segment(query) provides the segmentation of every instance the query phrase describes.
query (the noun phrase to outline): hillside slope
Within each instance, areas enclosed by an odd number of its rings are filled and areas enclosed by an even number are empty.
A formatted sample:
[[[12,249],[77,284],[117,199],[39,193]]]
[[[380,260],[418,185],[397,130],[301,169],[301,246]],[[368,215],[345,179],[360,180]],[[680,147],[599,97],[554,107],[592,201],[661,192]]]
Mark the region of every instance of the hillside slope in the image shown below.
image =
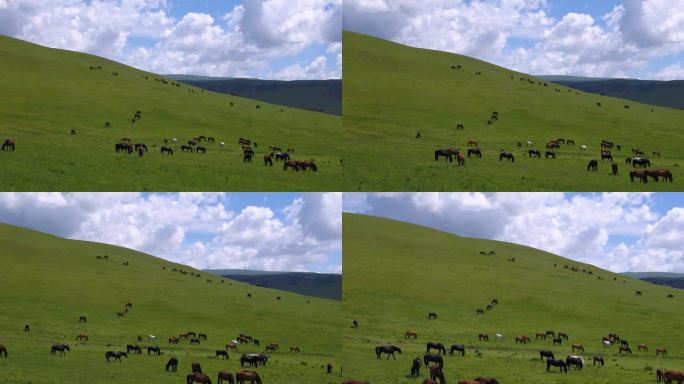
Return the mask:
[[[343,32],[343,103],[344,127],[349,137],[345,146],[345,190],[435,191],[448,190],[504,191],[526,190],[584,191],[635,190],[676,190],[680,175],[679,168],[684,157],[679,149],[684,142],[684,111],[651,106],[609,97],[579,92],[563,86],[541,81],[530,76],[461,55],[414,48],[359,34]],[[663,156],[651,158],[654,168],[669,168],[674,175],[675,183],[630,183],[626,161],[632,147],[640,147],[649,157],[655,150]],[[465,167],[434,160],[435,149],[455,147],[465,152],[469,140],[477,141],[483,157],[466,159]],[[621,145],[622,150],[613,149],[614,160],[619,166],[619,177],[611,176],[610,162],[600,162],[600,143],[603,138]],[[559,138],[574,139],[576,146],[561,145],[556,159],[544,160],[545,144]],[[528,157],[527,140],[541,151],[542,159]],[[516,162],[499,161],[500,149],[512,152]],[[599,172],[587,172],[587,165],[593,159],[599,160]],[[494,111],[499,113],[498,120],[487,126]],[[464,124],[464,130],[457,130],[457,124]]]
[[[356,329],[347,327],[343,334],[344,376],[374,383],[414,383],[419,381],[408,376],[412,359],[425,353],[425,342],[460,343],[466,346],[466,356],[445,356],[445,378],[450,383],[479,376],[495,377],[502,383],[645,383],[655,380],[655,368],[684,369],[684,337],[679,330],[684,304],[681,297],[666,298],[674,289],[657,286],[531,248],[509,243],[462,237],[411,224],[362,215],[343,214],[343,253],[343,318],[349,324],[356,319],[359,325]],[[539,359],[539,350],[550,350],[562,359],[571,354],[572,343],[584,345],[588,368],[566,374],[545,373],[545,365]],[[634,352],[631,356],[619,356],[616,345],[605,349],[600,340],[609,333],[616,333],[628,341]],[[396,360],[376,360],[373,351],[377,344],[394,344],[403,350]],[[553,346],[551,340],[535,339],[535,332],[566,332],[570,338],[560,346]],[[604,355],[606,364],[604,368],[591,367],[591,356]],[[476,309],[485,307],[495,297],[500,303],[483,315],[476,315]],[[666,347],[669,352],[667,359],[654,357],[656,347]],[[531,336],[531,344],[515,344],[514,338],[523,335]],[[418,339],[403,339],[407,330],[417,331]],[[650,346],[650,352],[636,351],[639,342]],[[479,333],[488,333],[490,341],[478,341]],[[428,312],[437,312],[438,320],[427,320]],[[494,340],[494,333],[504,334],[505,340]],[[636,296],[635,290],[643,291],[643,296]]]
[[[218,370],[240,371],[240,353],[263,352],[267,343],[278,342],[281,350],[271,353],[267,366],[257,368],[265,383],[332,383],[338,381],[336,376],[325,373],[325,364],[332,361],[336,368],[340,342],[337,324],[341,306],[338,302],[256,287],[212,275],[127,249],[103,244],[64,239],[4,224],[0,228],[3,246],[0,250],[0,277],[4,294],[0,296],[0,342],[9,350],[9,358],[0,360],[0,368],[6,382],[15,383],[141,383],[183,382],[192,362],[199,362],[215,383]],[[137,344],[144,346],[159,345],[163,355],[131,355],[121,363],[106,363],[104,353],[108,350],[125,350],[127,344]],[[215,359],[215,350],[224,350],[226,344],[241,333],[249,334],[261,340],[261,346],[246,344],[239,346],[239,352],[229,351],[229,360]],[[196,346],[182,340],[179,344],[168,344],[168,338],[189,331],[205,333],[209,338]],[[52,343],[69,343],[72,349],[64,358],[49,355]],[[165,373],[164,366],[171,355],[179,359],[178,373]],[[122,319],[116,316],[129,301],[134,305]],[[75,339],[79,333],[87,333],[90,340],[77,343]],[[302,353],[290,353],[289,346],[299,346]],[[158,342],[148,342],[148,335],[158,336]],[[25,323],[30,324],[31,332],[21,332]],[[87,323],[78,322],[80,316],[87,316]],[[181,274],[173,269],[183,269],[188,274]],[[136,341],[139,335],[145,337],[143,342]],[[95,257],[109,255],[105,261]]]
[[[299,80],[287,81],[240,78],[230,79],[205,77],[195,78],[178,75],[169,75],[168,77],[209,91],[240,96],[275,104],[321,112],[337,115],[341,115],[342,80]]]
[[[97,190],[101,191],[256,190],[317,190],[341,190],[341,151],[329,145],[330,141],[342,139],[341,118],[326,114],[268,104],[264,102],[208,92],[92,55],[48,48],[0,35],[0,86],[4,93],[0,101],[0,140],[11,137],[16,140],[16,152],[0,151],[0,190]],[[282,165],[264,166],[263,156],[269,153],[268,145],[295,149],[291,159],[304,160],[315,159],[319,172],[283,172]],[[150,151],[142,157],[115,152],[115,145],[124,137],[130,137],[133,143],[145,143]],[[215,137],[215,142],[200,142],[207,150],[205,154],[181,152],[181,145],[198,136]],[[237,143],[241,136],[256,142],[254,163],[243,163],[243,150]],[[159,154],[165,138],[176,151],[173,156]],[[134,113],[139,110],[143,118],[132,123]],[[111,127],[105,129],[105,122],[111,122]]]

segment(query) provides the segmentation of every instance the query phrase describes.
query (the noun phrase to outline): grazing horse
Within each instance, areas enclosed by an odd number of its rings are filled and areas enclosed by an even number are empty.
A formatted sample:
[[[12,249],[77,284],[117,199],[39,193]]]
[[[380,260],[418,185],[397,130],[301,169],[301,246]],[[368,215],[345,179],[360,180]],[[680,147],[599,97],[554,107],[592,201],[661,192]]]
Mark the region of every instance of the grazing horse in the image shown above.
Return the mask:
[[[454,154],[451,149],[436,149],[434,153],[435,161],[438,161],[440,157],[445,157],[445,161],[453,162],[452,154],[453,156]]]
[[[417,339],[417,333],[414,331],[406,331],[404,337],[406,339],[410,338]]]
[[[535,149],[531,149],[529,150],[528,151],[528,157],[535,157],[540,158],[541,156],[541,154],[539,150]]]
[[[283,170],[287,170],[288,166],[289,167],[298,172],[300,168],[299,162],[297,161],[285,161],[283,164]]]
[[[119,360],[121,364],[121,357],[123,357],[127,358],[127,354],[126,352],[118,351],[120,352],[112,351],[106,351],[105,355],[107,362],[110,362],[110,358],[114,358],[114,361]]]
[[[238,351],[238,343],[236,342],[231,342],[227,344],[226,345],[226,349],[229,350],[233,350]]]
[[[148,355],[150,355],[152,353],[159,355],[161,354],[160,347],[158,346],[149,346],[147,349]]]
[[[233,384],[235,383],[233,374],[228,372],[223,372],[223,371],[218,373],[218,377],[217,380],[218,384],[222,384],[224,380],[228,382],[229,384]]]
[[[142,354],[142,350],[140,346],[138,345],[129,345],[131,344],[127,345],[127,353],[131,353],[131,351],[138,354]]]
[[[554,159],[556,158],[556,152],[554,151],[546,151],[545,154],[545,158],[548,159],[550,157]]]
[[[285,161],[290,160],[290,157],[288,153],[284,152],[275,152],[274,154],[276,162],[281,160]]]
[[[444,376],[441,365],[436,365],[432,367],[430,367],[430,376],[433,381],[437,379],[439,379],[439,383],[442,384],[446,384]]]
[[[605,364],[604,359],[602,356],[593,356],[593,365],[597,365],[598,363],[602,368]]]
[[[564,360],[548,359],[547,360],[546,371],[549,372],[551,366],[555,366],[560,368],[560,372],[564,372],[567,373],[567,365],[565,361]]]
[[[571,366],[571,365],[575,366],[576,371],[577,370],[582,370],[584,363],[582,356],[569,356],[566,358],[566,362],[567,366]]]
[[[87,334],[83,333],[77,335],[76,340],[79,341],[83,341],[83,340],[87,341],[89,338]]]
[[[65,355],[65,351],[70,351],[70,349],[68,345],[66,344],[54,344],[56,345],[52,345],[50,354],[54,355],[57,353],[55,352],[60,352],[61,357],[62,356]]]
[[[546,334],[544,333],[535,333],[535,338],[538,339],[543,338],[541,339],[546,339]]]
[[[546,359],[555,359],[555,357],[552,351],[546,350],[542,350],[538,353],[540,354],[540,358],[543,362],[544,357],[548,358]]]
[[[651,165],[650,160],[646,159],[647,158],[636,157],[632,159],[632,166],[636,168],[638,166],[637,165],[643,168],[650,167]]]
[[[591,160],[587,166],[587,171],[598,171],[598,160]]]
[[[583,346],[584,345],[576,344],[572,344],[572,352],[579,351],[580,351],[584,352],[585,350]]]
[[[478,335],[479,342],[480,341],[489,341],[489,338],[487,334],[482,334],[482,333]]]
[[[196,149],[196,153],[206,153],[206,148],[202,146],[197,146]]]
[[[416,357],[412,362],[411,371],[410,375],[412,376],[416,376],[416,377],[420,375],[420,369],[422,365],[422,362],[420,358],[418,357]]]
[[[569,140],[566,140],[566,144],[569,145],[573,145],[573,146],[575,145],[575,141],[571,139],[567,139]]]
[[[434,312],[430,312],[428,315],[428,320],[433,319],[437,319],[437,314]]]
[[[630,181],[633,182],[635,177],[636,178],[640,179],[642,183],[647,183],[648,181],[647,177],[648,175],[646,171],[647,170],[632,170],[634,171],[630,171],[629,176],[630,174]]]
[[[454,155],[456,156],[457,164],[459,166],[464,166],[465,164],[465,159],[464,155],[460,152],[458,152]]]
[[[484,315],[484,310],[480,308],[476,309],[476,315],[480,315],[480,314]]]
[[[478,141],[473,140],[469,140],[467,143],[467,147],[472,147],[470,146],[476,147],[480,146],[479,145]]]
[[[625,352],[629,354],[632,354],[632,352],[629,346],[620,346],[619,349],[619,353],[621,356],[622,352]]]
[[[466,355],[465,354],[465,348],[463,344],[452,344],[450,348],[450,354],[453,354],[455,350],[457,352],[462,356]]]
[[[501,151],[500,154],[499,161],[500,161],[505,158],[506,159],[510,162],[514,162],[514,156],[511,152]]]
[[[676,371],[668,371],[666,370],[663,374],[663,379],[665,383],[672,383],[672,381],[676,381],[678,384],[682,384],[683,381],[684,383],[684,372]]]
[[[169,155],[173,155],[173,149],[171,147],[167,146],[162,146],[161,149],[161,154],[168,153]]]
[[[673,177],[671,171],[668,169],[660,169],[653,171],[656,175],[656,177],[660,177],[667,181],[672,182],[673,182]]]
[[[601,159],[602,161],[607,159],[608,160],[612,162],[613,160],[613,159],[612,155],[610,151],[601,151]]]
[[[299,161],[295,161],[299,164],[298,165],[301,170],[305,171],[309,168],[311,168],[313,172],[317,172],[317,167],[313,160],[301,160]]]
[[[645,344],[638,344],[638,351],[644,351],[648,352],[649,350],[648,346]]]
[[[555,338],[554,337],[553,342],[554,347],[556,344],[561,345],[562,345],[562,339],[560,338]]]
[[[393,346],[377,346],[375,349],[377,359],[381,359],[381,354],[385,353],[388,355],[387,358],[388,360],[391,355],[396,361],[396,357],[394,353],[397,352],[401,355],[401,350],[399,347]]]
[[[192,146],[186,145],[182,145],[181,147],[181,151],[184,152],[193,152],[193,150]]]
[[[190,339],[189,342],[191,344],[199,344],[201,343],[200,339],[196,338],[192,338],[194,339]]]
[[[610,347],[612,343],[611,342],[611,341],[606,339],[605,337],[603,340],[603,343],[604,347]]]
[[[249,381],[250,384],[261,384],[262,382],[261,378],[260,377],[257,372],[253,371],[241,371],[236,374],[236,383],[239,384],[243,384],[248,381]]]
[[[522,336],[518,337],[515,337],[515,342],[516,344],[520,343],[525,344],[529,342],[530,342],[530,338],[527,336]]]
[[[300,348],[297,346],[291,346],[290,348],[290,352],[293,352],[300,353]]]
[[[1,149],[3,151],[7,150],[10,151],[10,150],[13,151],[15,150],[15,141],[13,138],[9,138],[4,141],[4,142]]]
[[[458,125],[457,123],[456,130],[464,130],[464,125],[460,123]]]
[[[4,345],[0,344],[0,357],[2,357],[7,358],[8,356],[7,348]]]
[[[133,147],[131,144],[125,143],[118,143],[120,144],[115,144],[115,151],[118,152],[122,152],[127,151],[129,155],[130,154],[133,152]]]
[[[87,320],[86,316],[80,316],[79,318],[79,322],[87,322]]]
[[[662,355],[664,357],[668,356],[667,355],[667,349],[665,348],[657,348],[656,351],[656,358],[658,355]]]
[[[431,342],[427,342],[426,345],[426,353],[428,353],[433,349],[434,349],[438,350],[439,354],[446,354],[446,349],[442,343],[436,342],[438,343]]]
[[[200,372],[196,372],[186,376],[186,380],[187,384],[191,384],[194,382],[205,384],[211,384],[211,380],[210,379],[206,374]]]
[[[221,356],[225,359],[229,359],[229,356],[227,351],[221,350],[216,350],[215,352],[215,356],[217,359],[220,355]]]
[[[562,332],[560,332],[556,335],[560,338],[564,338],[562,339],[568,340],[568,338],[569,338],[567,334]]]
[[[175,372],[177,371],[178,359],[175,357],[171,357],[168,361],[165,367],[165,370],[168,371],[170,369]]]
[[[471,148],[467,150],[467,154],[470,159],[471,155],[481,159],[482,155],[480,148]]]
[[[443,366],[444,364],[443,358],[441,355],[437,354],[425,354],[423,358],[423,361],[426,367],[429,367],[429,363],[432,362],[436,363],[438,365]]]

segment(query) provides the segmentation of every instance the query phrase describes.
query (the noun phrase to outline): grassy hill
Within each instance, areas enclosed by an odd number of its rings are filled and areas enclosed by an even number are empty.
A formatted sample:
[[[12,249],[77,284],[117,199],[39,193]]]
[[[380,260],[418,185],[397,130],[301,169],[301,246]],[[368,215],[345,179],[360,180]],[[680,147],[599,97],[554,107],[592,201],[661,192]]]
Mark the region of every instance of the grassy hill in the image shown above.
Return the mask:
[[[359,34],[343,32],[343,102],[344,128],[349,136],[345,146],[345,190],[435,191],[448,190],[506,191],[517,190],[595,191],[632,190],[677,190],[683,156],[679,149],[684,141],[684,111],[651,106],[609,97],[579,92],[563,86],[541,81],[529,76],[461,55],[414,48]],[[653,151],[660,151],[663,158],[654,158],[652,164],[656,168],[669,168],[674,175],[675,184],[630,182],[624,161],[633,147],[640,147],[650,156]],[[436,148],[456,147],[465,152],[468,140],[478,141],[483,154],[483,159],[467,159],[465,167],[433,161]],[[613,150],[613,155],[620,168],[618,177],[611,176],[609,162],[600,163],[598,172],[587,172],[588,161],[600,158],[600,143],[604,138],[622,146],[622,151]],[[546,143],[557,138],[574,139],[576,146],[562,145],[555,160],[529,158],[525,143],[529,140],[544,153]],[[516,156],[515,164],[497,160],[501,148],[510,151]],[[500,118],[490,126],[487,122],[496,110]],[[580,151],[580,145],[587,145],[588,151]],[[458,124],[464,124],[464,130],[456,130]],[[523,144],[521,149],[517,149],[517,141]],[[423,136],[416,140],[417,131]]]
[[[341,189],[341,152],[329,143],[342,138],[340,118],[326,114],[268,104],[264,102],[209,92],[182,84],[105,59],[87,54],[47,48],[0,35],[0,83],[3,93],[0,103],[0,140],[11,136],[17,141],[16,152],[0,152],[0,190],[97,190],[102,191],[255,190],[336,191]],[[319,172],[284,172],[278,162],[272,167],[264,166],[263,157],[271,144],[295,149],[292,159],[315,159]],[[123,137],[130,137],[134,143],[146,143],[150,151],[143,157],[114,152],[114,147]],[[201,142],[208,149],[206,154],[182,153],[179,146],[200,135],[215,137],[216,143]],[[246,137],[258,143],[253,164],[243,163],[243,152],[238,143],[238,137]],[[159,150],[165,139],[178,138],[174,156],[161,155]],[[130,122],[138,109],[143,117],[135,123]],[[112,124],[110,128],[103,127],[107,120]],[[69,134],[74,128],[76,135]]]
[[[684,303],[675,290],[657,286],[531,248],[510,243],[462,237],[411,224],[355,214],[343,214],[344,246],[343,318],[350,326],[353,319],[358,320],[359,328],[346,327],[343,334],[344,376],[374,383],[421,383],[425,373],[418,379],[408,377],[412,359],[425,353],[425,342],[461,343],[466,345],[466,356],[445,356],[445,380],[450,383],[479,376],[495,377],[502,383],[645,383],[655,381],[655,368],[684,370],[684,337],[679,330]],[[558,359],[570,355],[572,343],[584,345],[586,352],[582,353],[589,365],[581,371],[570,371],[566,374],[546,373],[538,352],[543,349],[552,350]],[[616,345],[605,349],[601,337],[614,332],[629,342],[634,354],[619,356]],[[394,344],[403,350],[396,360],[375,360],[374,347],[379,344]],[[570,339],[559,346],[553,346],[551,340],[535,340],[535,333],[547,330],[567,333]],[[591,356],[602,354],[606,363],[605,368],[591,367]],[[500,303],[483,315],[476,315],[476,309],[485,307],[495,297]],[[670,353],[666,359],[654,357],[656,347],[666,347]],[[533,339],[530,344],[515,344],[514,337],[528,335]],[[403,336],[408,329],[418,332],[418,340],[406,340]],[[639,342],[650,346],[650,352],[637,352]],[[489,333],[490,342],[478,341],[478,333]],[[438,320],[426,320],[429,312],[437,312]],[[506,340],[494,341],[494,333],[502,333]],[[635,290],[642,290],[643,296],[636,296]],[[674,291],[675,298],[665,297]]]
[[[621,98],[666,107],[673,108],[684,109],[684,81],[680,80],[670,81],[637,80],[635,79],[613,79],[601,80],[587,79],[584,81],[574,80],[564,81],[566,80],[556,81],[560,84],[576,89],[587,92]]]
[[[227,274],[221,274],[222,276],[254,285],[275,289],[298,293],[304,295],[337,300],[342,300],[342,294],[341,290],[342,282],[342,276],[339,274],[329,274],[298,272],[284,272],[275,274],[271,273],[263,274],[239,274],[235,275]]]
[[[339,381],[339,376],[325,373],[325,364],[332,362],[339,373],[339,302],[252,286],[206,273],[127,249],[98,243],[68,240],[8,225],[0,225],[3,246],[0,250],[0,277],[3,293],[0,297],[0,341],[9,350],[9,358],[0,360],[4,381],[10,383],[157,383],[184,382],[192,362],[199,362],[215,383],[218,370],[240,371],[239,357],[241,353],[262,352],[269,342],[278,342],[281,348],[278,352],[270,353],[268,365],[257,369],[265,383],[331,383]],[[159,344],[163,355],[131,355],[121,363],[105,361],[104,354],[107,350],[125,350],[126,344],[136,344],[138,335],[145,337],[142,346]],[[215,350],[220,350],[240,333],[247,333],[261,340],[261,346],[241,344],[238,353],[231,351],[229,360],[215,359]],[[176,345],[167,343],[168,337],[190,331],[208,334],[208,340],[196,346],[183,341]],[[49,355],[51,345],[58,342],[69,343],[72,349],[64,358]],[[171,355],[179,359],[178,373],[166,373],[163,368]],[[115,316],[130,301],[134,306],[122,319]],[[76,342],[74,337],[83,332],[89,335],[89,341]],[[289,346],[301,347],[301,353],[290,353]],[[158,342],[147,342],[150,334],[158,336]],[[22,331],[25,322],[32,328],[28,334]],[[174,268],[188,271],[188,275],[172,272]],[[87,323],[77,322],[81,314],[87,317]],[[109,255],[108,260],[97,260],[96,256]]]
[[[243,78],[226,79],[224,78],[196,77],[180,75],[168,75],[168,77],[209,91],[240,96],[276,104],[339,115],[341,116],[342,80],[302,80],[286,81]]]

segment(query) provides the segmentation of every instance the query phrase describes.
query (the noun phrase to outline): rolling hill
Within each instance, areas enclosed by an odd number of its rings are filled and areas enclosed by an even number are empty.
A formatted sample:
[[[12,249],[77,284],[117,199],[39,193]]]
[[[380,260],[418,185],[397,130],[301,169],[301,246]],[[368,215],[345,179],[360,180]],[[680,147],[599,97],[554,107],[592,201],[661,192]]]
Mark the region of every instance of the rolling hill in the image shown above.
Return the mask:
[[[169,191],[188,190],[337,191],[341,189],[341,151],[328,143],[342,139],[341,119],[332,115],[274,105],[254,100],[209,92],[92,55],[43,47],[0,35],[0,87],[4,90],[0,102],[0,139],[15,138],[16,152],[0,151],[0,190],[83,191]],[[315,159],[319,172],[285,172],[277,161],[273,167],[264,166],[263,157],[269,153],[268,145],[295,149],[291,159],[302,160]],[[133,143],[145,143],[150,150],[142,157],[113,150],[123,137],[130,137]],[[181,152],[181,145],[198,136],[215,137],[215,142],[200,142],[208,150],[204,154]],[[243,151],[237,141],[241,137],[252,139],[255,155],[253,163],[243,163]],[[173,156],[159,154],[165,138],[176,151]],[[135,111],[142,111],[140,120],[133,119]],[[112,126],[105,128],[105,121]]]
[[[441,191],[445,190],[488,191],[553,191],[677,190],[682,153],[679,149],[684,141],[684,111],[652,106],[610,97],[584,93],[461,55],[409,47],[372,37],[345,31],[343,35],[343,104],[344,128],[348,137],[345,143],[345,191]],[[674,184],[630,182],[626,160],[634,147],[642,148],[650,158],[652,152],[660,152],[662,157],[651,158],[653,168],[669,168],[674,175]],[[434,160],[435,149],[455,147],[465,152],[470,140],[478,141],[483,157],[466,159],[464,167]],[[619,176],[611,176],[610,161],[600,162],[600,144],[604,138],[621,145],[621,150],[613,149],[612,155],[619,166]],[[545,145],[556,138],[573,139],[576,145],[561,145],[556,159],[544,159]],[[528,157],[527,141],[542,151],[541,159]],[[515,163],[498,160],[501,148],[515,155]],[[597,172],[587,172],[587,164],[595,158],[600,164]],[[500,114],[492,125],[486,125],[495,111]],[[463,124],[464,130],[457,130],[458,124]]]
[[[255,273],[241,274],[222,273],[219,275],[235,280],[263,287],[297,293],[304,295],[336,300],[342,300],[342,275],[338,274],[330,274],[299,272],[289,272],[261,274],[254,270]]]
[[[343,269],[343,318],[349,326],[356,319],[359,328],[348,327],[343,332],[344,377],[374,383],[417,383],[427,376],[424,372],[419,379],[408,377],[412,359],[423,356],[427,341],[444,343],[448,349],[452,343],[465,344],[465,356],[446,355],[444,363],[445,379],[450,383],[479,376],[495,377],[502,383],[606,383],[645,383],[654,381],[656,368],[684,370],[684,337],[679,330],[684,304],[682,297],[666,298],[674,289],[657,286],[521,245],[488,240],[461,237],[416,225],[374,217],[344,213],[343,218]],[[539,357],[539,350],[552,350],[558,359],[571,355],[571,344],[583,344],[586,365],[582,371],[570,370],[567,374],[547,373]],[[609,333],[616,333],[629,343],[634,354],[619,356],[617,346],[603,347],[601,338]],[[376,360],[373,349],[379,345],[393,344],[403,350],[395,358]],[[553,346],[551,340],[536,339],[535,334],[548,330],[567,333],[570,337],[559,346]],[[606,363],[604,368],[591,366],[591,357],[602,354]],[[500,302],[482,315],[476,315],[476,309],[485,307],[494,297]],[[528,335],[533,340],[528,344],[515,344],[514,337]],[[667,358],[656,357],[656,347],[666,347],[669,353]],[[404,339],[404,333],[409,330],[417,332],[417,339]],[[648,352],[636,351],[641,342],[651,347]],[[490,341],[479,341],[479,333],[489,334]],[[427,320],[429,311],[438,314],[437,320]],[[505,340],[495,340],[494,333],[503,333]]]
[[[551,76],[542,76],[539,78],[546,79],[585,92],[621,98],[629,100],[671,108],[684,109],[684,80],[664,81],[645,80],[631,79],[613,79],[573,78],[567,79],[563,77]]]
[[[231,78],[233,79],[176,75],[165,75],[169,78],[210,91],[239,96],[275,104],[338,115],[341,115],[342,80],[295,80],[291,81],[267,80],[244,78]]]
[[[632,273],[622,273],[625,275],[633,277],[655,284],[660,285],[664,285],[676,288],[684,289],[684,274],[678,273],[645,272],[636,272]]]
[[[340,306],[339,302],[257,287],[219,277],[131,250],[104,244],[64,239],[18,227],[2,224],[0,230],[4,245],[0,250],[0,277],[3,293],[0,297],[0,343],[7,347],[10,357],[0,359],[3,380],[10,383],[141,383],[185,382],[191,362],[199,362],[215,383],[218,370],[240,371],[239,357],[241,353],[263,352],[267,343],[278,342],[281,350],[269,354],[268,365],[256,369],[265,383],[331,383],[339,381],[337,374],[326,374],[325,364],[332,362],[337,373],[339,368],[339,322]],[[159,345],[163,355],[129,355],[122,363],[105,361],[104,352],[110,350],[126,350],[126,344]],[[262,345],[241,344],[238,352],[229,351],[229,360],[217,359],[214,353],[243,332],[259,339]],[[178,344],[167,343],[168,338],[189,331],[205,333],[209,337],[196,346],[182,340]],[[63,357],[49,355],[52,343],[69,343],[72,349]],[[164,367],[171,355],[179,359],[178,373],[165,372]],[[128,301],[134,305],[122,319],[116,316]],[[89,340],[80,342],[74,340],[81,333],[87,333]],[[301,353],[291,353],[289,346],[300,346]],[[148,342],[148,335],[158,336],[158,342]],[[30,332],[22,332],[25,323],[30,324]],[[79,322],[79,316],[86,316],[88,322]],[[137,336],[143,336],[143,342],[137,342]]]

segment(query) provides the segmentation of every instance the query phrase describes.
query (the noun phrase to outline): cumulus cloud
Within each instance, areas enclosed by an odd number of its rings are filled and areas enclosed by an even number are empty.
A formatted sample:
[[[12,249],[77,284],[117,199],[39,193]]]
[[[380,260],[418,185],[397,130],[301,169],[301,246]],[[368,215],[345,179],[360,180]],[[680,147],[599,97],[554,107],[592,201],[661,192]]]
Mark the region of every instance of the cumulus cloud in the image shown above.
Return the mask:
[[[483,238],[513,242],[544,250],[615,271],[684,271],[684,251],[680,250],[684,235],[684,208],[673,208],[662,217],[650,207],[654,197],[650,194],[628,193],[610,193],[591,195],[567,195],[556,193],[382,193],[365,194],[344,194],[344,210],[386,217],[427,226],[464,236]],[[618,239],[631,239],[627,243]]]
[[[0,221],[31,228],[65,237],[113,244],[142,251],[170,260],[191,265],[197,268],[244,268],[274,270],[301,270],[342,272],[339,257],[341,250],[341,193],[326,194],[306,193],[293,200],[280,215],[267,206],[247,206],[236,212],[228,208],[230,195],[213,193],[156,194],[149,195],[113,193],[1,193],[0,198]]]
[[[579,12],[569,13],[557,19],[549,15],[550,0],[507,0],[473,1],[428,0],[418,3],[407,0],[350,0],[344,2],[343,27],[348,30],[372,35],[417,47],[435,49],[469,55],[517,70],[535,74],[566,74],[590,76],[623,77],[632,76],[637,77],[654,76],[646,70],[652,60],[684,52],[684,0],[625,0],[607,14],[593,16]],[[660,79],[669,73],[661,71]]]
[[[341,39],[341,0],[246,0],[218,19],[202,12],[191,12],[175,17],[170,15],[171,4],[166,0],[115,0],[97,1],[75,0],[18,0],[14,1],[0,1],[0,33],[13,36],[47,46],[87,52],[107,57],[140,68],[160,73],[179,73],[237,77],[241,76],[262,77],[278,75],[274,62],[287,58],[295,61],[299,54],[313,46],[339,43]],[[313,62],[299,70],[283,71],[284,75],[300,75],[309,78],[324,78],[341,73],[341,63],[324,59]],[[130,38],[144,38],[153,41],[153,45],[138,45]]]

